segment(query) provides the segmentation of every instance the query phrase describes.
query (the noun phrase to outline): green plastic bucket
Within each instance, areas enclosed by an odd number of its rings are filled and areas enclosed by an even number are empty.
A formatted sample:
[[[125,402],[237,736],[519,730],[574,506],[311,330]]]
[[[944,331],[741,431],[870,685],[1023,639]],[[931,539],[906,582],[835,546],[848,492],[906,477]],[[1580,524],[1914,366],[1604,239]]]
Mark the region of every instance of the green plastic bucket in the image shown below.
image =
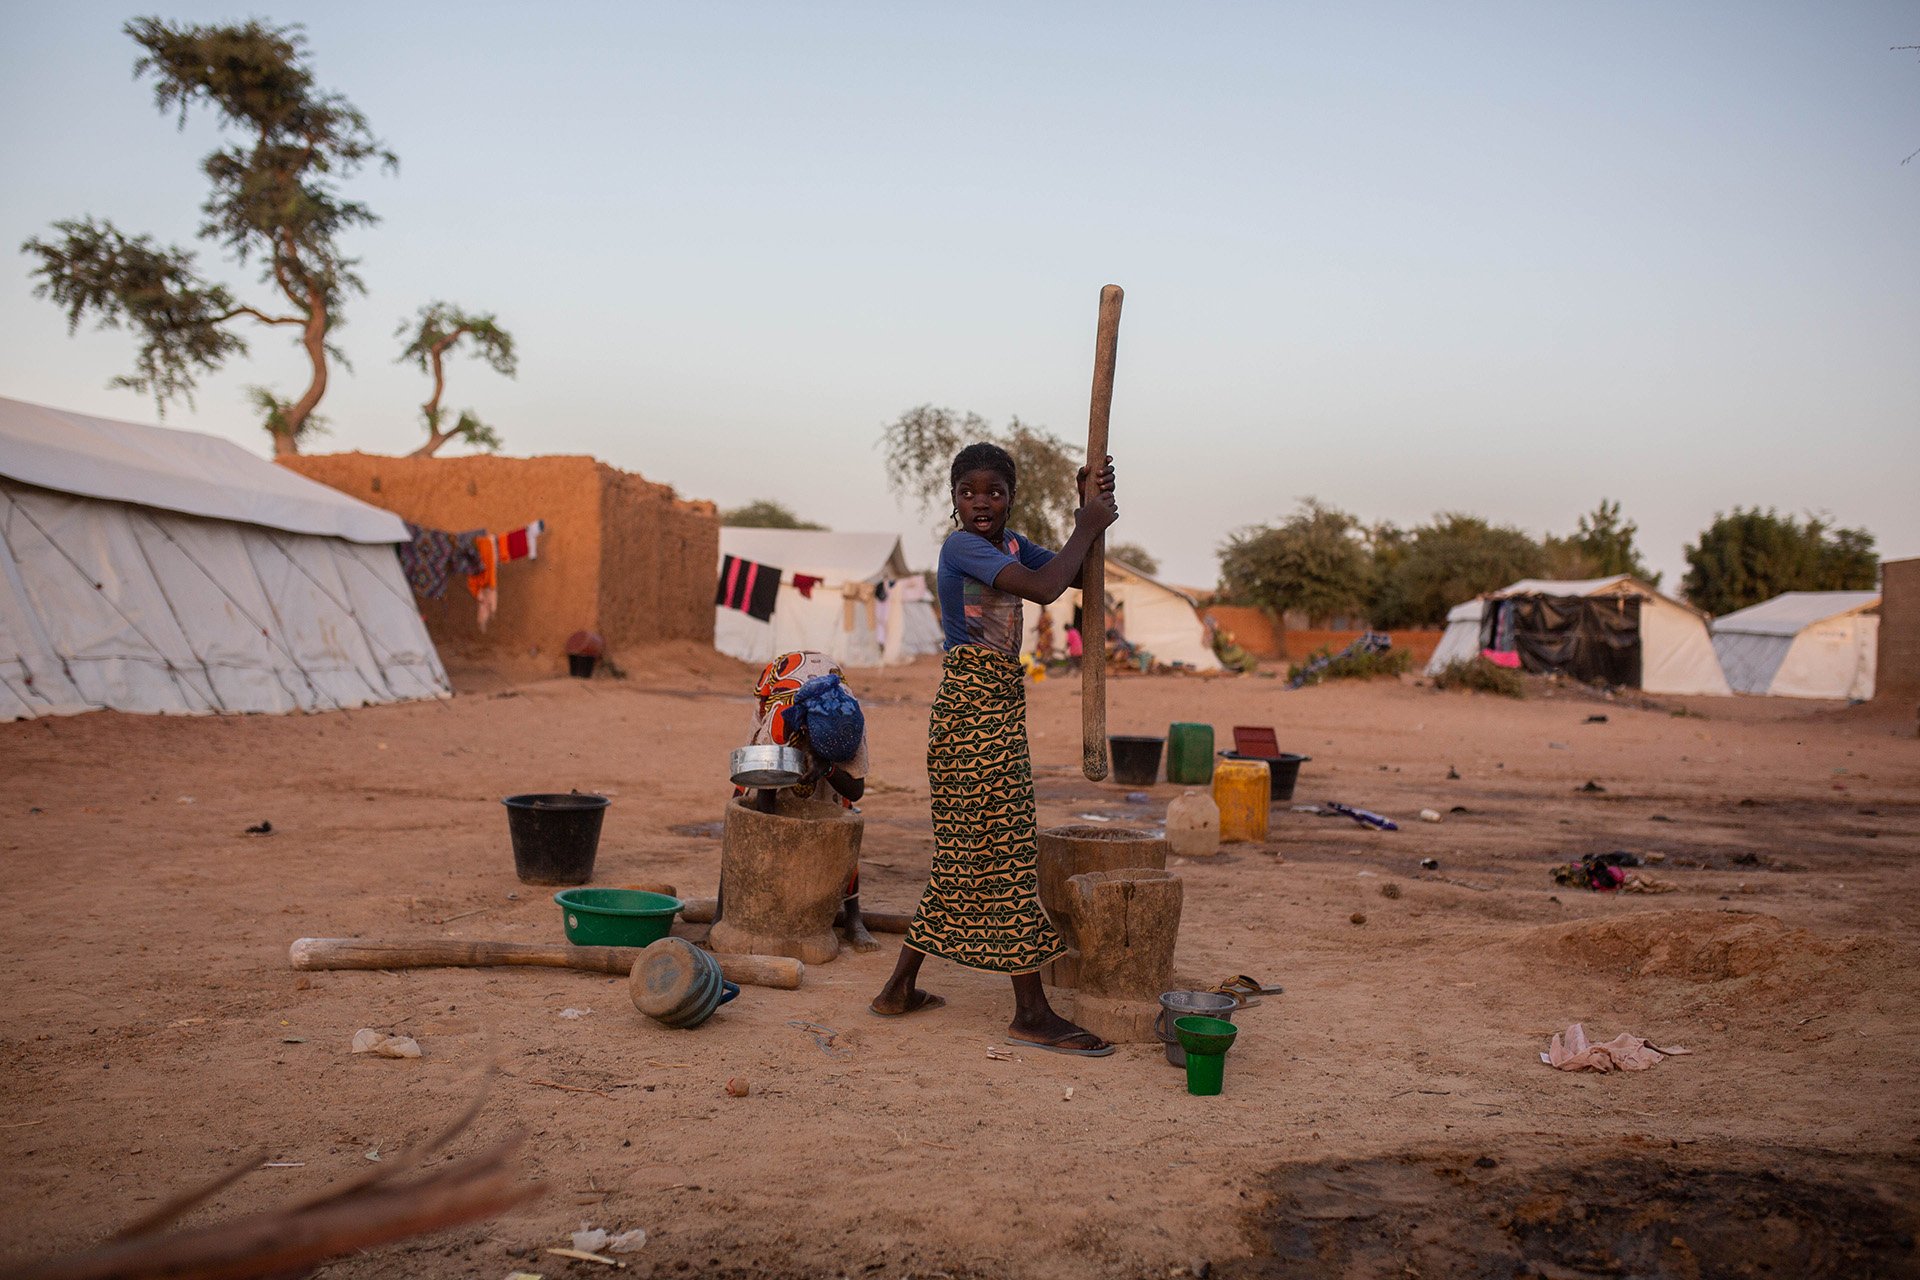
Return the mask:
[[[1211,783],[1214,766],[1214,735],[1212,724],[1177,722],[1170,725],[1167,746],[1167,781],[1174,784],[1193,785]]]

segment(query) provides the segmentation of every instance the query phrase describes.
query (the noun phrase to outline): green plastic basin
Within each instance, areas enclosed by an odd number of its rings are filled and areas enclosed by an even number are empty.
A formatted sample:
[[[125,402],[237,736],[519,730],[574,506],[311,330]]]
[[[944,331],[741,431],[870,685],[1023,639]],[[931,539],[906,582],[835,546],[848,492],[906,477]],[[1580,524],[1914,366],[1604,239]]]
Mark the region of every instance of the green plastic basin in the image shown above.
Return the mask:
[[[566,938],[574,945],[644,947],[667,936],[673,920],[683,904],[678,898],[640,890],[609,888],[570,888],[554,894],[554,901],[561,907]]]

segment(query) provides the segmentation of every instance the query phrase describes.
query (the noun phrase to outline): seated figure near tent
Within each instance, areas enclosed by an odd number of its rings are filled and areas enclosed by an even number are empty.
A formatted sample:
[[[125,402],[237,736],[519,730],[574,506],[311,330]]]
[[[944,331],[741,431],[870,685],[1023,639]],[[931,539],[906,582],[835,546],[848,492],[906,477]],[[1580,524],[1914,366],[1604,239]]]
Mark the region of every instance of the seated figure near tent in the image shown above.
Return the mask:
[[[811,650],[778,654],[763,670],[755,686],[756,706],[750,745],[784,745],[798,748],[807,763],[803,779],[789,790],[800,799],[820,798],[835,801],[850,809],[863,795],[869,764],[863,712],[845,684],[841,666],[825,655]],[[835,923],[844,927],[849,944],[857,951],[872,951],[879,947],[862,921],[859,903],[859,871],[857,864],[849,881],[842,909]],[[756,791],[754,803],[767,812],[773,812],[778,792],[763,789]]]

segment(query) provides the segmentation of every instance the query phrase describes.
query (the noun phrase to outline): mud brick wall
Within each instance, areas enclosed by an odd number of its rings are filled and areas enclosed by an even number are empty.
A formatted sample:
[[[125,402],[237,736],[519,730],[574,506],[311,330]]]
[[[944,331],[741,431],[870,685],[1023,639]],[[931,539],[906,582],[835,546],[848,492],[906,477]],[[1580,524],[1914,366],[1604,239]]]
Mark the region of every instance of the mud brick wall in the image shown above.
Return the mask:
[[[1874,700],[1920,704],[1920,557],[1882,563],[1882,598],[1878,635]]]
[[[564,638],[577,628],[600,630],[616,660],[621,646],[676,638],[711,643],[713,574],[718,558],[718,517],[711,503],[680,500],[671,489],[585,456],[416,458],[348,453],[291,457],[280,461],[301,474],[421,525],[457,532],[480,529],[499,534],[542,518],[547,524],[537,559],[500,566],[498,608],[485,633],[478,626],[475,602],[462,582],[454,582],[440,601],[418,601],[431,636],[445,657],[551,672],[565,670]]]

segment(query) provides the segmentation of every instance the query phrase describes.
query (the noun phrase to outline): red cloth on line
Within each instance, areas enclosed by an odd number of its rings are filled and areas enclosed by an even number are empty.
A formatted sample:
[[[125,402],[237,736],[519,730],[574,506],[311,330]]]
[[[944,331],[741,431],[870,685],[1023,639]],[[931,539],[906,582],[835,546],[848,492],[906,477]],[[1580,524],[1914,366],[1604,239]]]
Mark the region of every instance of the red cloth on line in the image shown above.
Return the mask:
[[[545,531],[544,520],[536,520],[527,526],[497,535],[500,562],[537,558],[538,540]]]
[[[803,598],[810,599],[813,589],[821,584],[822,578],[808,575],[794,574],[792,581],[794,586]]]

